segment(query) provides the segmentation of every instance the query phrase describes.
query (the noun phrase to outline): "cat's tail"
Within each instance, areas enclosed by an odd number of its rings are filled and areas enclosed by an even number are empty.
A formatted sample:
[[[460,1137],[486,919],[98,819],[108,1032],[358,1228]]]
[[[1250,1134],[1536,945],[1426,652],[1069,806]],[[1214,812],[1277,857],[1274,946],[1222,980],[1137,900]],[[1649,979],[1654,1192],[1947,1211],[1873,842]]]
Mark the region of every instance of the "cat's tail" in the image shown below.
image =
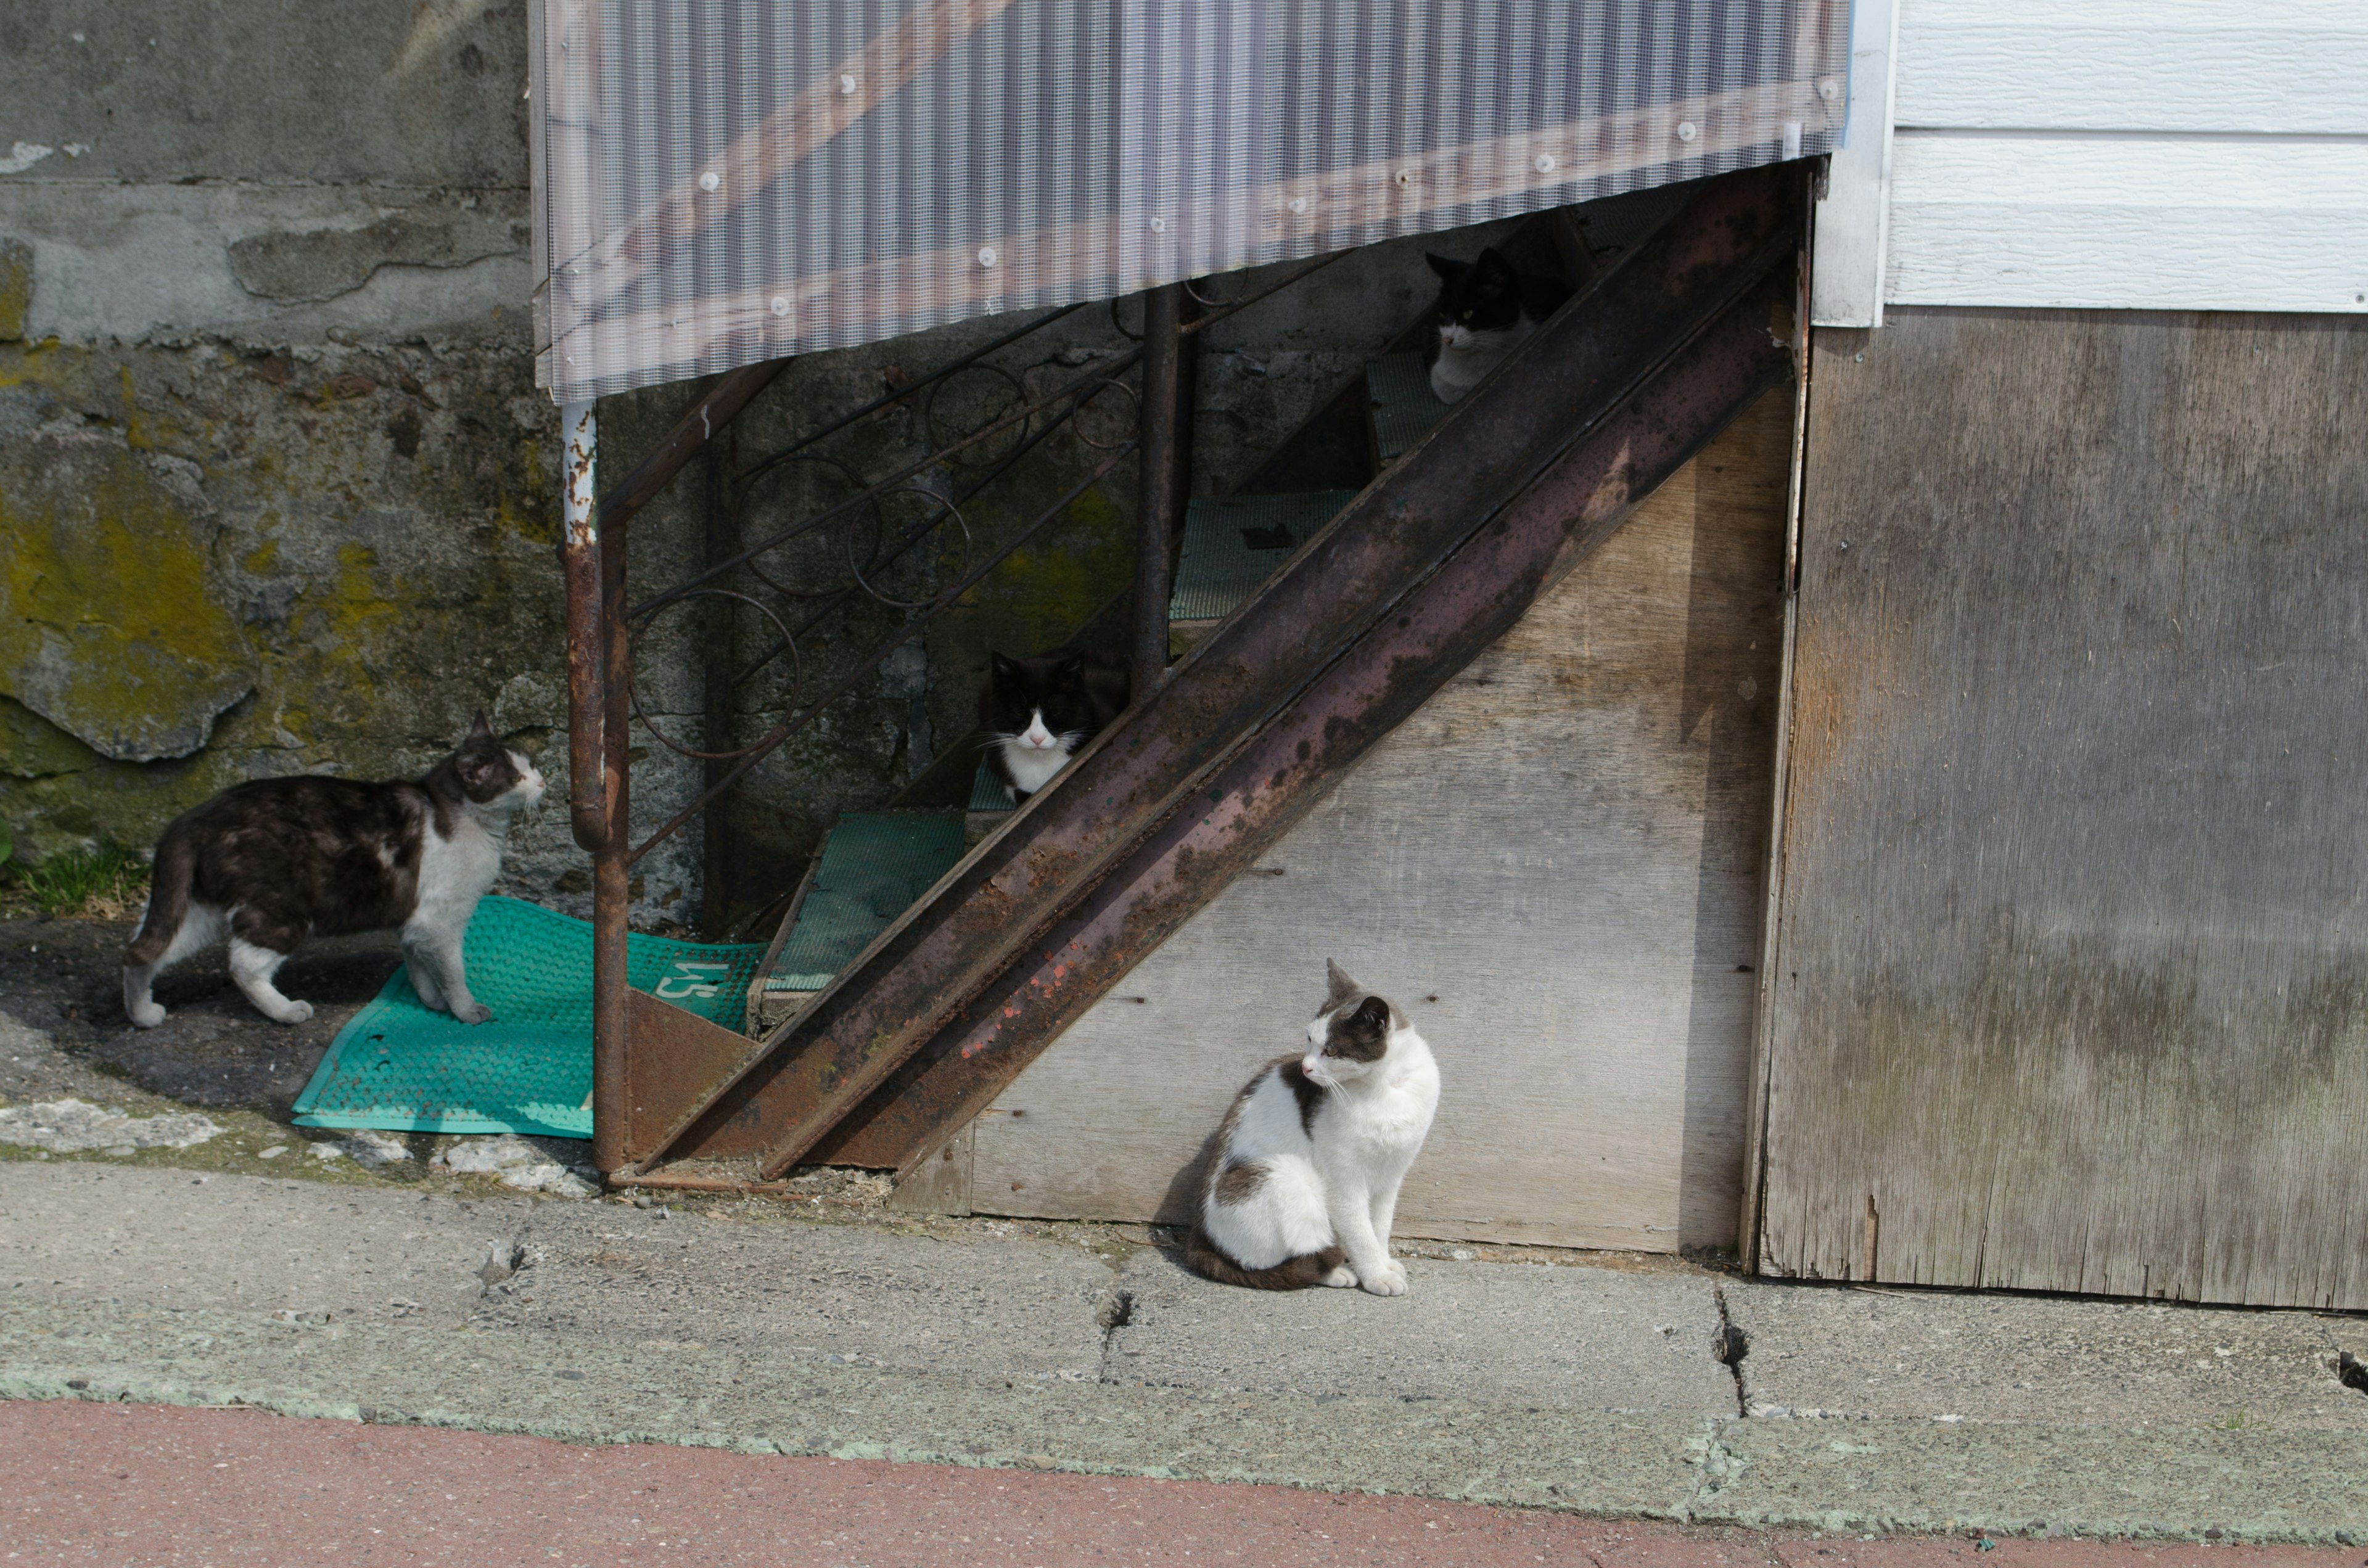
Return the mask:
[[[1247,1269],[1232,1258],[1196,1222],[1187,1243],[1186,1262],[1193,1271],[1216,1282],[1252,1289],[1280,1290],[1308,1289],[1321,1284],[1346,1261],[1346,1250],[1335,1244],[1317,1253],[1299,1255],[1265,1269]]]
[[[125,952],[126,968],[144,967],[157,963],[170,949],[188,914],[197,856],[192,838],[177,822],[168,828],[159,844],[151,874],[149,901],[141,928]]]

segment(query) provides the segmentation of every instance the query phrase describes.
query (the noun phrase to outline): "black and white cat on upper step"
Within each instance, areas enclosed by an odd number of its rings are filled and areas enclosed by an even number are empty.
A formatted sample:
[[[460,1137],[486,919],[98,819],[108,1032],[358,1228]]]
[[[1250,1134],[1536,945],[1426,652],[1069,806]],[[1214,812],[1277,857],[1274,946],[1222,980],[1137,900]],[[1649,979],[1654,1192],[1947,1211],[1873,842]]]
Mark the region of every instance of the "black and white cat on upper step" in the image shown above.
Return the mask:
[[[1125,665],[1115,658],[1092,653],[1068,653],[1017,659],[994,652],[988,687],[983,694],[983,716],[992,767],[999,778],[1021,800],[1042,790],[1087,741],[1108,725],[1127,705],[1130,681]]]
[[[1453,403],[1468,393],[1568,297],[1569,290],[1558,283],[1520,272],[1503,254],[1491,247],[1469,263],[1429,253],[1425,258],[1442,282],[1434,315],[1429,381],[1432,392],[1443,403]]]
[[[152,983],[164,969],[228,935],[230,975],[257,1009],[277,1022],[295,1025],[312,1017],[311,1004],[284,996],[273,983],[279,967],[307,935],[399,928],[411,983],[423,1004],[473,1025],[493,1016],[469,993],[461,940],[477,903],[495,881],[512,818],[541,795],[545,781],[529,758],[497,741],[481,710],[457,751],[416,782],[367,782],[313,775],[261,780],[233,787],[172,821],[158,842],[144,922],[124,955],[125,1008],[135,1026],[155,1028],[167,1015],[152,996]]]
[[[1390,1002],[1369,993],[1327,960],[1327,998],[1308,1028],[1305,1051],[1270,1062],[1237,1095],[1214,1141],[1186,1256],[1192,1270],[1220,1282],[1266,1290],[1359,1286],[1380,1296],[1404,1294],[1408,1287],[1406,1269],[1389,1256],[1389,1241],[1401,1184],[1424,1142],[1437,1105],[1440,1080],[1429,1045]]]

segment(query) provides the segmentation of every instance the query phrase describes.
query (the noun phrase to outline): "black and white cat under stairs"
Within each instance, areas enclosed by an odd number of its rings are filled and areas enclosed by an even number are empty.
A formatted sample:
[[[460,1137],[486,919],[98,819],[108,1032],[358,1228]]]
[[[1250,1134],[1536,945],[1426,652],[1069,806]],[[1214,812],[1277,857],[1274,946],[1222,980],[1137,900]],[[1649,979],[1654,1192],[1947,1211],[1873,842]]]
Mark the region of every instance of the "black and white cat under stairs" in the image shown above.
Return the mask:
[[[625,524],[780,370],[780,361],[722,377],[643,465],[593,506],[588,449],[572,449],[567,536],[574,828],[597,865],[596,1161],[618,1182],[698,1187],[757,1186],[812,1162],[894,1169],[907,1182],[1092,1004],[1303,817],[1334,780],[1618,529],[1635,506],[1765,393],[1794,378],[1805,186],[1800,167],[1776,165],[1704,181],[1660,227],[1595,276],[1583,244],[1565,248],[1577,293],[1452,410],[1415,408],[1402,361],[1384,361],[1338,392],[1224,499],[1183,505],[1192,296],[1178,284],[1145,297],[1144,346],[968,438],[1022,429],[1030,442],[1138,369],[1136,431],[1086,482],[1139,457],[1142,532],[1136,589],[1098,618],[1105,635],[1118,619],[1136,664],[1133,706],[1084,749],[1061,780],[1015,810],[982,817],[986,835],[924,895],[779,1022],[752,1008],[749,1035],[730,1031],[626,986],[624,940],[631,868],[853,679],[753,746],[706,755],[709,795],[640,846],[626,833],[632,625],[684,597],[725,596],[721,573],[765,549],[712,553],[710,573],[649,602],[627,602]],[[919,607],[882,657],[1003,556],[997,554]],[[1177,545],[1186,552],[1182,583],[1169,581]],[[1273,562],[1262,584],[1245,561]],[[1419,323],[1393,347],[1418,347]]]

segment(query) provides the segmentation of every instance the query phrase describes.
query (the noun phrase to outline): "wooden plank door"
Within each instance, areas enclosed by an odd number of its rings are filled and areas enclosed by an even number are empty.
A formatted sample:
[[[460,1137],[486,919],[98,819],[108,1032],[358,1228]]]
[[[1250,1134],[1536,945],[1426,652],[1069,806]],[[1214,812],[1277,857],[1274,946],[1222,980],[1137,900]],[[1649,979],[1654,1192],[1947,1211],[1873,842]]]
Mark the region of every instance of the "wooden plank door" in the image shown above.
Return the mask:
[[[1763,1012],[1764,1160],[1754,1229],[1760,1267],[1775,1274],[2070,1290],[2220,1301],[2368,1308],[2368,320],[2306,316],[1901,310],[1878,332],[1820,331],[1814,344],[1770,975]]]

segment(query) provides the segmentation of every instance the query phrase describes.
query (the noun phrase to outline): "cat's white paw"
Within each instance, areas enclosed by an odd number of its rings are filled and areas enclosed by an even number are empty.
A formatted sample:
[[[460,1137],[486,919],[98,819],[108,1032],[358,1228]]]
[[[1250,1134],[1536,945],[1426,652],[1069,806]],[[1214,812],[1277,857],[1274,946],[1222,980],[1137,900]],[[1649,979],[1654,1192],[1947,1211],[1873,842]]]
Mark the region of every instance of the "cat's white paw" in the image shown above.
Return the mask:
[[[472,1002],[451,1008],[452,1016],[462,1024],[474,1025],[489,1021],[494,1016],[492,1009],[479,1003]]]
[[[1362,1288],[1372,1293],[1385,1296],[1406,1295],[1409,1288],[1407,1273],[1403,1264],[1392,1259],[1364,1275],[1361,1280]]]
[[[1337,1267],[1319,1282],[1324,1286],[1330,1288],[1354,1288],[1360,1283],[1356,1273],[1344,1264]]]
[[[134,1004],[129,1010],[131,1020],[137,1028],[153,1028],[162,1024],[167,1017],[167,1010],[152,1001],[142,1004]]]
[[[290,1000],[281,1007],[269,1015],[276,1022],[290,1026],[306,1022],[313,1017],[313,1008],[310,1003],[299,1000]]]

